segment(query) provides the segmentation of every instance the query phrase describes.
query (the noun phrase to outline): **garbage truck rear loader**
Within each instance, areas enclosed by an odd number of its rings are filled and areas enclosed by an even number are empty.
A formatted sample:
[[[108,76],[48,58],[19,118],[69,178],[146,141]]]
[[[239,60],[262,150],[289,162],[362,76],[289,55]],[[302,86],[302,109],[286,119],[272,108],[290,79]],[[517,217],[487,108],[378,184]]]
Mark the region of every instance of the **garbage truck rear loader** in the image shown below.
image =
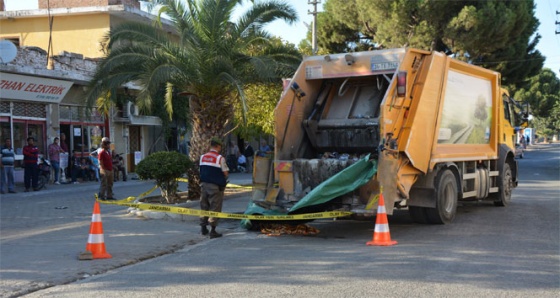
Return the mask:
[[[407,48],[308,57],[304,59],[282,96],[275,110],[275,141],[273,171],[276,184],[266,191],[267,201],[280,205],[295,204],[322,183],[365,156],[376,161],[378,171],[368,181],[354,190],[314,207],[326,210],[347,210],[366,215],[375,213],[376,199],[382,191],[388,214],[393,214],[393,208],[407,208],[415,222],[440,224],[450,223],[455,217],[458,201],[489,200],[500,207],[510,203],[512,190],[517,184],[518,167],[514,155],[515,136],[514,131],[515,119],[514,102],[500,86],[500,73],[458,61],[438,52],[431,52]]]

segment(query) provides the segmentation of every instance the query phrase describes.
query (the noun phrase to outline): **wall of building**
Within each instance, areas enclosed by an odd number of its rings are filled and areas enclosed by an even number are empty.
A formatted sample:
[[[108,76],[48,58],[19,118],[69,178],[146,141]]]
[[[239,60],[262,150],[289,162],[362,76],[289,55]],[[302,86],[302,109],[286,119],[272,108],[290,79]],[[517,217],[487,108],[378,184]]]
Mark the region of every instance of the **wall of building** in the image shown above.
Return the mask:
[[[85,57],[94,58],[98,58],[103,56],[100,42],[110,27],[110,16],[107,14],[92,14],[87,16],[87,22],[84,21],[84,16],[60,16],[54,17],[52,29],[52,40],[53,54],[58,54],[63,51],[79,53]],[[48,49],[49,39],[49,25],[48,18],[44,17],[39,17],[35,18],[7,19],[0,20],[0,38],[11,39],[19,39],[19,46],[36,46],[44,49]]]
[[[138,0],[59,0],[55,1],[43,0],[39,0],[39,9],[55,8],[78,7],[100,6],[115,5],[123,5],[121,4],[133,6],[139,8],[140,4]]]

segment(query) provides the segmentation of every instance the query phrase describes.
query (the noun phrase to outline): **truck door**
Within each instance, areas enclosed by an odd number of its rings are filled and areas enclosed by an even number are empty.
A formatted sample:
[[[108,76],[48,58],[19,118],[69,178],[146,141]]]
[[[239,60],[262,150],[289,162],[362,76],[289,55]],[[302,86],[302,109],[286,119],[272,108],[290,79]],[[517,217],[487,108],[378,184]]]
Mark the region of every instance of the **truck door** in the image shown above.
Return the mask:
[[[502,128],[500,132],[501,136],[500,137],[500,143],[505,143],[511,148],[515,148],[515,122],[516,124],[515,117],[516,115],[513,104],[511,102],[511,98],[506,94],[501,95],[503,99],[504,115],[504,120],[502,124]]]

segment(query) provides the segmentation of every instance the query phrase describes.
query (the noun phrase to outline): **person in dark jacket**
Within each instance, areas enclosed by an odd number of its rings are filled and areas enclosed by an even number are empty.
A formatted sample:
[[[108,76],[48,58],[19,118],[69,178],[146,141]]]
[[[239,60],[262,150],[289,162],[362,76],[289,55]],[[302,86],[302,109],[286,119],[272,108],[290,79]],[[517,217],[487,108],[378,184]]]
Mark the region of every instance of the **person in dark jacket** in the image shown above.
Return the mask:
[[[247,165],[246,166],[246,172],[248,173],[252,173],[253,162],[254,154],[254,150],[253,148],[248,141],[245,141],[244,144],[245,144],[243,154],[246,158]]]
[[[29,192],[32,186],[34,191],[38,191],[38,161],[39,149],[34,144],[34,137],[28,137],[27,140],[28,145],[23,148],[24,162],[24,176],[25,192]]]
[[[218,138],[214,137],[211,141],[210,146],[210,151],[201,156],[199,165],[200,169],[201,193],[201,201],[200,199],[201,210],[210,211],[221,212],[225,187],[226,187],[229,171],[225,158],[220,153],[223,142]],[[215,230],[218,223],[218,218],[210,217],[200,217],[201,235],[209,235],[211,239],[223,236]],[[211,225],[211,231],[208,231],[207,224]]]
[[[74,150],[71,158],[71,162],[69,166],[71,169],[71,183],[75,184],[79,184],[78,180],[76,179],[80,177],[84,178],[83,175],[84,172],[82,166],[81,161],[81,157],[78,156],[79,151],[78,150]]]

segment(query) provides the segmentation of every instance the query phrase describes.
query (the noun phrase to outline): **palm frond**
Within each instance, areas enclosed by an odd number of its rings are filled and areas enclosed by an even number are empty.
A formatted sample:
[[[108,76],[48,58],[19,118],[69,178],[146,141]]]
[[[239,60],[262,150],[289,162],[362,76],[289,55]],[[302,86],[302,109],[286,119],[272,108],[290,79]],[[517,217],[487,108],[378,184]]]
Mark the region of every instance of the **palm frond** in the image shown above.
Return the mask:
[[[259,32],[267,25],[276,20],[283,20],[290,24],[291,24],[298,20],[297,11],[290,5],[283,1],[271,0],[273,1],[259,2],[255,3],[245,14],[240,17],[236,24],[237,30],[237,36],[241,38],[251,35],[251,32]]]

